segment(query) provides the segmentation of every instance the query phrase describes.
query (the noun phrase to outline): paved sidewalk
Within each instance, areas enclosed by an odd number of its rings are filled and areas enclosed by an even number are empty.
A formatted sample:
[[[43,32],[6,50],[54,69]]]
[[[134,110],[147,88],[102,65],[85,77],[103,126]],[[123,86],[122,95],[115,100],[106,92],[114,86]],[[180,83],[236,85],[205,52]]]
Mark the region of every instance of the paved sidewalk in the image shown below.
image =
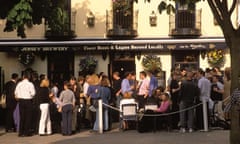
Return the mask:
[[[49,136],[40,136],[36,135],[31,137],[18,137],[16,133],[5,133],[2,129],[0,132],[0,144],[229,144],[229,131],[219,130],[213,130],[209,132],[201,132],[187,133],[183,134],[176,132],[168,132],[162,131],[164,132],[148,133],[138,133],[137,131],[133,130],[122,132],[116,129],[109,132],[102,134],[95,133],[91,133],[88,131],[84,131],[71,136],[63,136],[60,134],[56,134]]]

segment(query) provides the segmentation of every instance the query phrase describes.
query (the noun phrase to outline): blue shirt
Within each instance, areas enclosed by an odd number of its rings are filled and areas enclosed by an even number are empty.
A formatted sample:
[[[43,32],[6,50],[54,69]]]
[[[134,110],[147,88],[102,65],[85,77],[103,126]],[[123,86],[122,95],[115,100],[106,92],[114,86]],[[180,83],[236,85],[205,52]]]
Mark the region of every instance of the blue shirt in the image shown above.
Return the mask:
[[[198,82],[198,87],[200,91],[200,101],[204,100],[208,101],[210,97],[211,89],[211,82],[207,79],[205,77],[201,77]]]
[[[128,79],[123,79],[121,85],[121,90],[122,94],[126,93],[127,92],[131,92],[131,87]]]
[[[87,95],[94,99],[96,99],[100,97],[98,91],[99,93],[99,90],[100,86],[98,85],[89,85],[87,93]]]
[[[108,104],[109,104],[109,101],[111,97],[111,92],[109,88],[107,87],[101,87],[100,90],[100,96],[102,100],[103,103]],[[104,108],[108,108],[106,107],[104,106]]]
[[[153,96],[152,95],[153,90],[157,89],[158,85],[158,81],[156,77],[152,76],[151,76],[150,80],[149,91],[149,96]]]

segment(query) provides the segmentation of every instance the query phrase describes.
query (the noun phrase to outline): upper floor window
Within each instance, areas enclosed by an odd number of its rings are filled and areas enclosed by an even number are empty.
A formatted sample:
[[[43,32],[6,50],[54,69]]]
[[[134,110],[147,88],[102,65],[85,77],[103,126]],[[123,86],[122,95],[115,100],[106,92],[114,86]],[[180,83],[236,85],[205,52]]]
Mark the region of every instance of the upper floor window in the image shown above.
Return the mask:
[[[201,34],[201,10],[196,10],[194,2],[193,4],[185,5],[180,5],[178,2],[176,5],[176,12],[175,14],[170,16],[170,35],[176,37],[191,37],[200,36]]]
[[[107,35],[110,37],[116,37],[120,36],[133,37],[137,35],[136,28],[136,22],[137,14],[133,9],[133,1],[131,0],[113,0],[112,3],[112,10],[107,12]]]
[[[74,19],[72,20],[71,4],[71,0],[65,0],[63,1],[56,1],[52,2],[51,6],[51,10],[49,14],[49,16],[45,23],[45,36],[48,38],[70,38],[75,36],[74,32],[71,28],[75,26],[71,24]]]

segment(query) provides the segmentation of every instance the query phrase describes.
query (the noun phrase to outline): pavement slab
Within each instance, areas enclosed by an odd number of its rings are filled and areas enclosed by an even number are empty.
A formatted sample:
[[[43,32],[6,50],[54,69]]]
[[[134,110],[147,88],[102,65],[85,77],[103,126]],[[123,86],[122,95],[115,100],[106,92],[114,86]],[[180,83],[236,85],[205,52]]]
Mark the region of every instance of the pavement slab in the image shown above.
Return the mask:
[[[170,132],[162,131],[158,132],[138,133],[136,130],[120,131],[117,129],[101,134],[97,133],[92,133],[88,130],[85,130],[79,133],[69,136],[63,136],[60,134],[55,134],[48,136],[41,136],[37,135],[30,137],[18,137],[17,133],[6,133],[2,131],[0,133],[0,144],[229,144],[229,135],[230,131],[226,130],[212,130],[208,132],[201,132],[197,131],[192,133],[180,133],[176,131]]]

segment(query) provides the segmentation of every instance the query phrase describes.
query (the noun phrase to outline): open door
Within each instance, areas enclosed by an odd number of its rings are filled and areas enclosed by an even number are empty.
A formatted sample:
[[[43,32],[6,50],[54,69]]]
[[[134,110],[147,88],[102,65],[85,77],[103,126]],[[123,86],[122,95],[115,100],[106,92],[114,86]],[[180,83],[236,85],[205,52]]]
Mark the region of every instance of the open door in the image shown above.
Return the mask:
[[[125,72],[135,72],[136,70],[135,59],[135,55],[133,54],[125,53],[121,54],[123,53],[118,54],[120,53],[115,53],[114,56],[111,61],[110,68],[111,74],[116,71],[120,73],[121,78],[123,78]]]
[[[73,77],[74,73],[74,53],[70,52],[56,52],[48,54],[48,75],[49,79],[53,82],[57,82],[60,85],[62,85],[64,81],[69,80],[72,75]]]

